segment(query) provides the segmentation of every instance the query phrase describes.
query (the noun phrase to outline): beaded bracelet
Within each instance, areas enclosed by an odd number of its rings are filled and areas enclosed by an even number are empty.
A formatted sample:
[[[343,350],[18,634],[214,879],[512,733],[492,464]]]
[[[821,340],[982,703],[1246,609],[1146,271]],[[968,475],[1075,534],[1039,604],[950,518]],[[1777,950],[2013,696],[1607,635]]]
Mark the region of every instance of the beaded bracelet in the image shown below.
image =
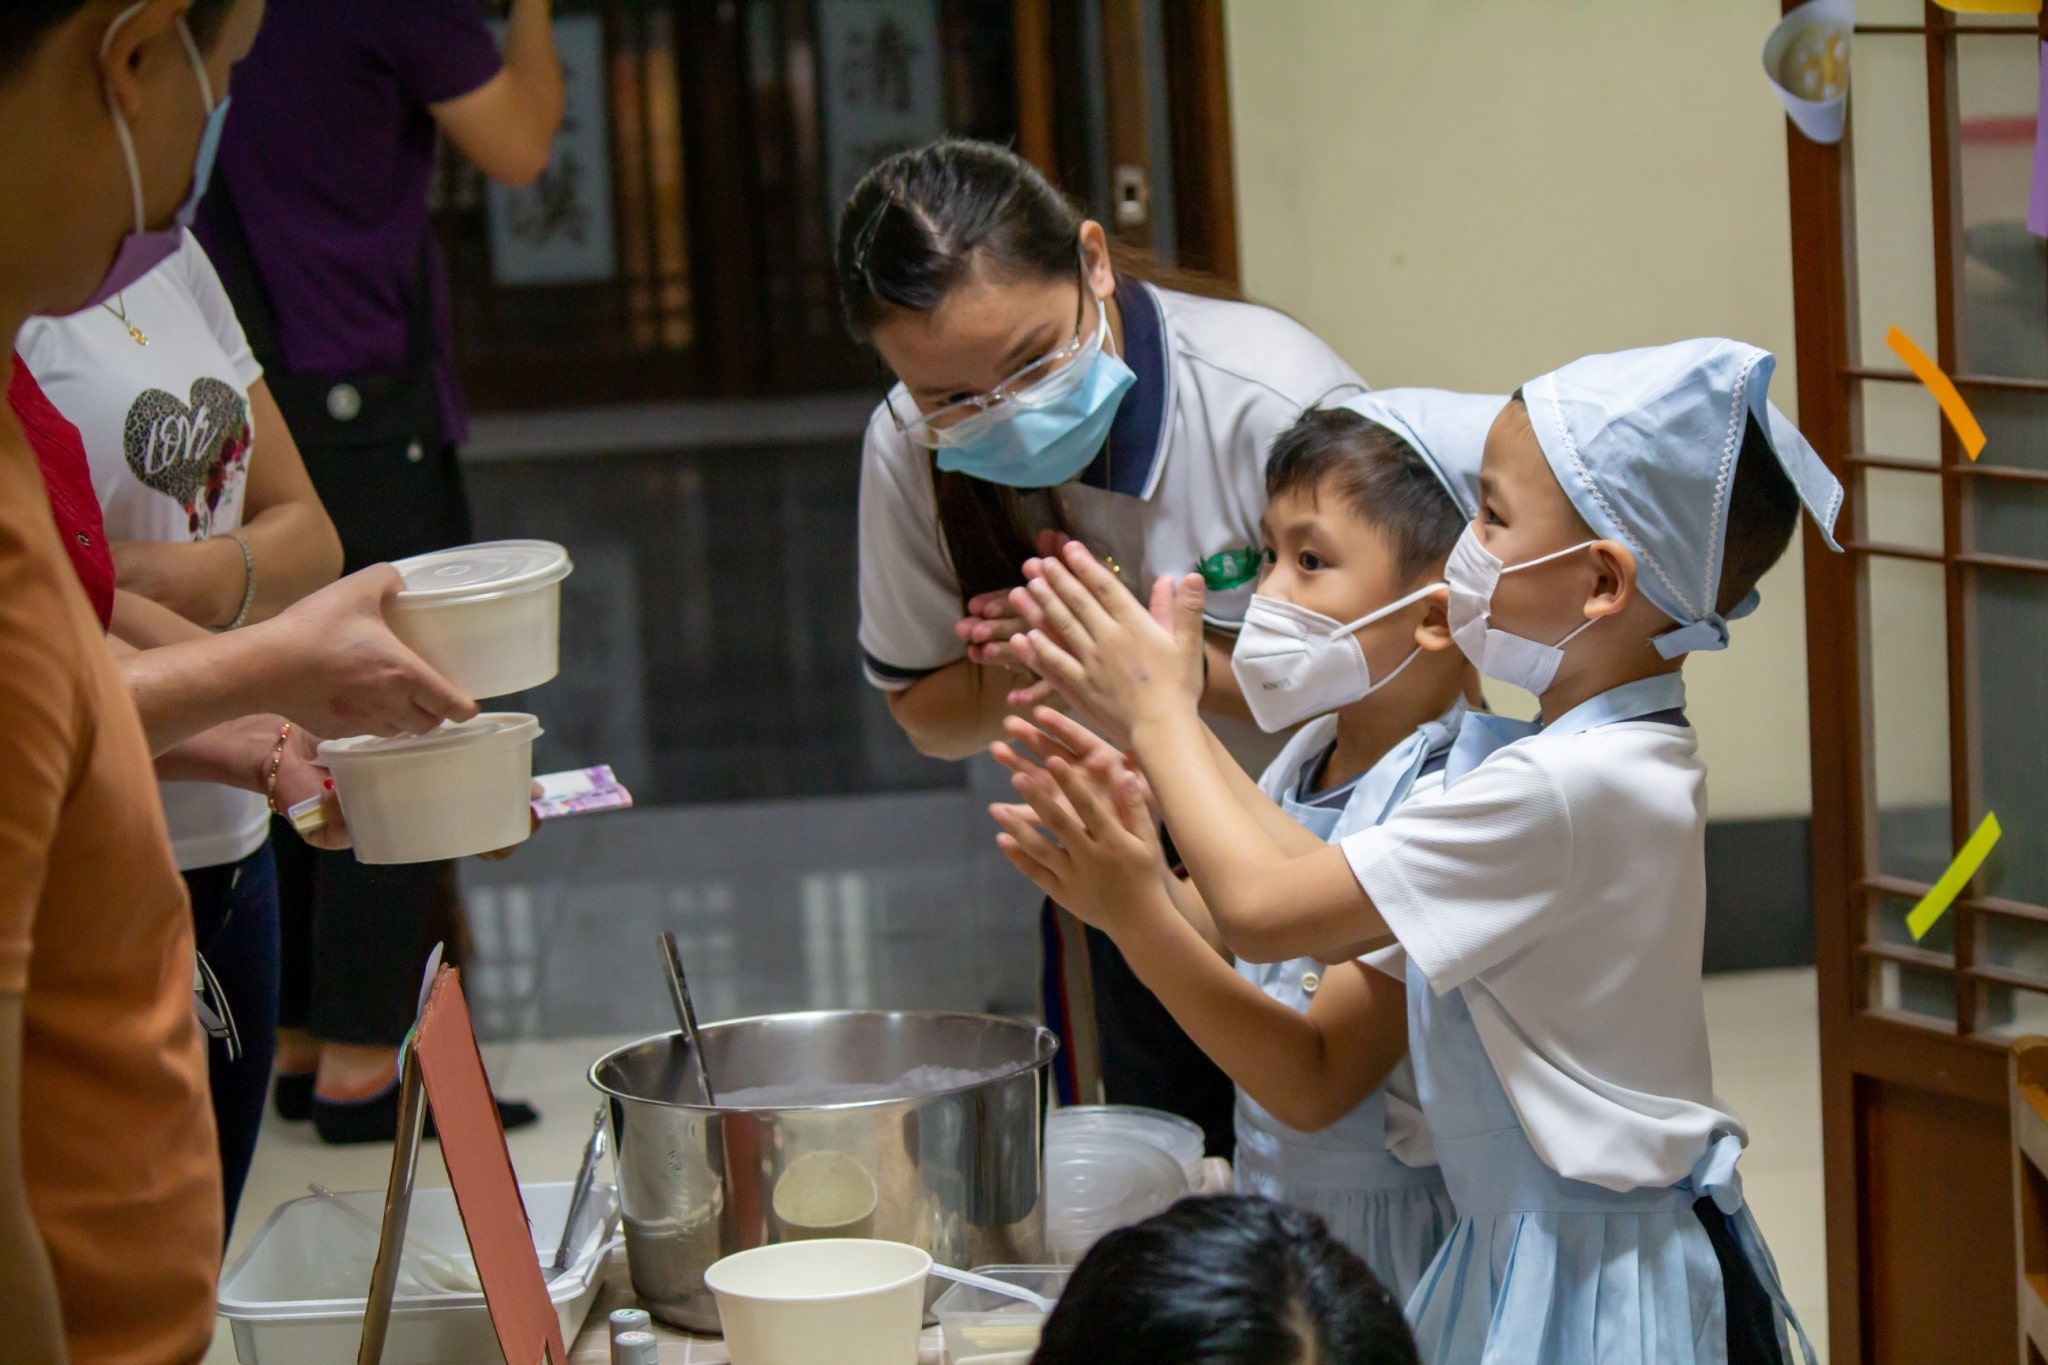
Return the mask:
[[[273,814],[282,814],[276,803],[276,789],[284,752],[293,728],[292,723],[286,722],[281,729],[272,754],[265,786],[266,801],[269,809]]]

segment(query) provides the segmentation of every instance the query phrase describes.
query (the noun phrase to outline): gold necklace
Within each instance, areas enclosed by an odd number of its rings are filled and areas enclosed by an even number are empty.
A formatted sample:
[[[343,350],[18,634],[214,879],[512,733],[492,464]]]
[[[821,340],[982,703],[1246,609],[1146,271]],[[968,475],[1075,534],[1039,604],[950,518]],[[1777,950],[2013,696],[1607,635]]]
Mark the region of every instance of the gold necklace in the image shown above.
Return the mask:
[[[123,294],[117,293],[114,304],[102,301],[101,306],[117,318],[126,329],[132,341],[139,346],[146,347],[149,343],[148,338],[142,330],[129,320],[125,310],[125,299]]]

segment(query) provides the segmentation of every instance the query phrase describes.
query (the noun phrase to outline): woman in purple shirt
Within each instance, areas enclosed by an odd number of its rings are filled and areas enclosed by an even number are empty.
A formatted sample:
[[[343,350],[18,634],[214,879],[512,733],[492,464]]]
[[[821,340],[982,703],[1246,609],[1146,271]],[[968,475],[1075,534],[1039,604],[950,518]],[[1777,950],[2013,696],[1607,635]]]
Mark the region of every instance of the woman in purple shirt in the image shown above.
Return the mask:
[[[548,0],[512,0],[500,47],[477,0],[271,0],[253,52],[233,76],[234,116],[228,121],[199,229],[342,540],[347,570],[471,540],[469,508],[454,452],[467,433],[449,342],[445,278],[428,223],[427,193],[439,133],[495,180],[527,184],[546,166],[564,105]],[[283,937],[277,1101],[285,1117],[308,1116],[328,1142],[390,1140],[396,1125],[395,1048],[411,1025],[435,901],[453,884],[445,864],[376,867],[278,841]],[[504,1105],[509,1127],[533,1119],[531,1109]]]

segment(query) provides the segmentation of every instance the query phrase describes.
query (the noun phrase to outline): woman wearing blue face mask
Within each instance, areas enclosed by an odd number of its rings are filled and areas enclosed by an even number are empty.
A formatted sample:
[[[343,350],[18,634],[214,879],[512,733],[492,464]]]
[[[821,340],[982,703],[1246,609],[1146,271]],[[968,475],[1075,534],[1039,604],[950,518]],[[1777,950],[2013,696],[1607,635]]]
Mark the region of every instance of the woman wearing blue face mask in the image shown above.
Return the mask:
[[[1230,667],[1231,642],[1257,580],[1266,455],[1274,438],[1309,408],[1357,394],[1367,387],[1341,358],[1299,324],[1269,308],[1158,287],[1117,271],[1103,226],[1085,218],[1035,169],[1004,147],[950,139],[885,159],[859,183],[839,218],[836,259],[846,323],[856,337],[872,345],[897,379],[865,433],[860,508],[860,639],[867,673],[916,747],[933,756],[964,759],[1000,736],[1003,717],[1041,695],[1005,643],[1022,626],[1006,600],[1027,558],[1079,538],[1135,585],[1163,574],[1202,573],[1212,634],[1206,708],[1242,762],[1262,765],[1279,747],[1251,726]],[[1229,1147],[1232,1089],[1134,979],[1106,939],[1090,934],[1104,1077],[1111,1099],[1176,1109],[1204,1123],[1216,1151]]]

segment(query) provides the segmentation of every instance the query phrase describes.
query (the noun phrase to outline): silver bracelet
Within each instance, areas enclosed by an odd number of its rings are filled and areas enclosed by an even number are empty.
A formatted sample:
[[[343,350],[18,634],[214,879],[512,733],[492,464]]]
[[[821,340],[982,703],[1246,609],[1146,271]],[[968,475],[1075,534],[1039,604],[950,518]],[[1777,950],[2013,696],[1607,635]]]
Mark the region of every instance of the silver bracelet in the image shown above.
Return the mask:
[[[230,533],[230,538],[234,540],[240,549],[245,569],[245,588],[238,612],[224,630],[233,630],[246,624],[257,590],[257,578],[255,561],[252,550],[246,539],[236,533]]]

